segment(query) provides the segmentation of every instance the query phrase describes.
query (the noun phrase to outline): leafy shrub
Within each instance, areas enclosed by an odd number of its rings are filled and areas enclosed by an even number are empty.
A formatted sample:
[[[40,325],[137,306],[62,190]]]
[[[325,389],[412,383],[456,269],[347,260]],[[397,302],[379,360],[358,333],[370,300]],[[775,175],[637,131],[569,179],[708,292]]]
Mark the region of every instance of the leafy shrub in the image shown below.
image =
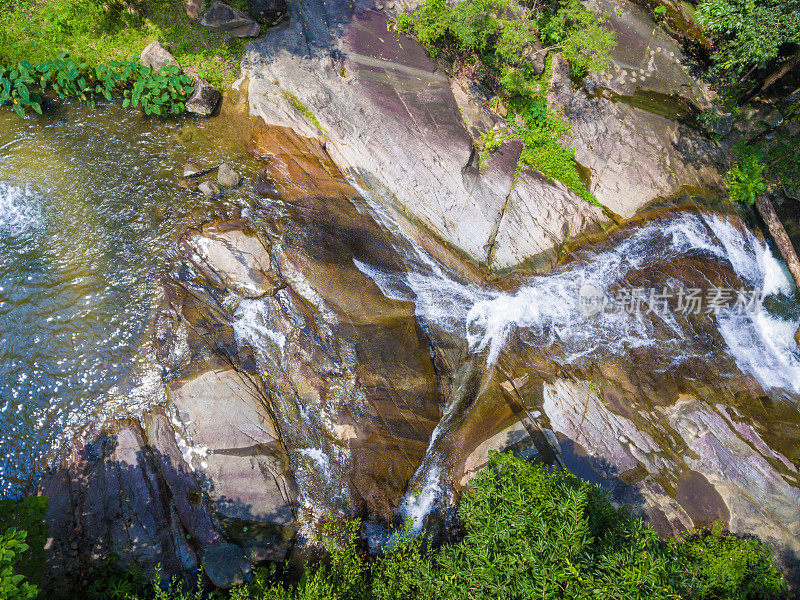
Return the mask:
[[[731,84],[740,84],[754,72],[766,68],[772,63],[781,59],[783,51],[800,44],[800,0],[702,0],[696,9],[697,19],[714,41],[714,58],[716,72]]]
[[[735,201],[743,202],[747,204],[753,204],[758,196],[767,191],[767,185],[763,178],[764,165],[755,154],[748,154],[739,164],[728,171],[724,176],[724,180],[728,188],[731,199]]]
[[[91,569],[88,576],[88,584],[80,595],[90,600],[124,600],[147,588],[147,581],[141,569],[135,566],[124,570],[119,564],[119,556],[112,554],[106,558],[97,566]]]
[[[520,165],[528,165],[549,177],[561,181],[586,200],[596,204],[596,200],[589,192],[581,179],[574,162],[574,150],[565,147],[562,141],[569,131],[568,125],[559,114],[548,109],[545,100],[549,69],[541,76],[536,76],[531,59],[539,40],[548,47],[537,51],[544,54],[559,49],[569,61],[574,76],[581,76],[590,71],[602,70],[610,64],[609,54],[615,43],[614,33],[603,28],[603,19],[585,8],[579,0],[562,0],[545,4],[541,10],[516,0],[459,0],[452,6],[444,0],[425,0],[413,14],[403,13],[398,17],[397,30],[413,33],[434,56],[440,51],[455,53],[463,59],[485,68],[496,83],[498,92],[509,104],[508,124],[518,133],[505,137],[522,140],[524,148],[520,158]],[[484,145],[483,158],[503,140],[491,133],[491,146]]]
[[[0,537],[0,600],[32,600],[38,596],[38,588],[25,580],[25,576],[17,572],[14,564],[20,559],[20,555],[26,552],[30,548],[25,542],[28,533],[10,527]]]
[[[785,592],[785,585],[768,548],[754,539],[742,539],[725,532],[721,524],[663,543],[645,522],[612,506],[606,493],[598,486],[582,481],[570,474],[520,460],[509,454],[492,454],[488,467],[474,478],[457,511],[464,527],[461,540],[434,548],[412,534],[412,522],[393,534],[384,555],[370,557],[361,541],[359,521],[333,520],[323,526],[316,540],[326,556],[308,563],[299,580],[287,576],[291,569],[273,566],[257,569],[252,581],[224,592],[190,589],[176,580],[171,587],[162,587],[157,576],[149,593],[141,591],[140,579],[120,575],[113,561],[103,565],[92,576],[102,581],[91,586],[86,597],[114,600],[120,597],[162,600],[402,600],[521,600],[531,598],[569,600],[776,600]]]
[[[41,571],[45,563],[44,547],[48,537],[48,527],[44,520],[47,511],[48,503],[46,498],[36,496],[27,497],[20,501],[8,500],[0,500],[0,531],[5,531],[11,528],[26,532],[25,542],[29,547],[16,563],[15,570],[26,577],[32,584],[39,584]]]
[[[92,106],[97,95],[110,99],[113,93],[129,86],[131,90],[125,89],[124,106],[141,106],[146,114],[181,113],[185,108],[185,102],[192,90],[191,79],[174,66],[167,65],[156,71],[142,65],[137,60],[115,61],[91,67],[86,63],[79,63],[67,55],[63,54],[54,59],[33,66],[25,60],[10,68],[0,67],[0,106],[8,104],[22,117],[28,108],[42,114],[43,93],[50,89],[60,98],[76,97]]]
[[[135,107],[140,104],[146,114],[162,115],[167,111],[177,115],[185,110],[185,102],[192,90],[192,79],[182,73],[178,67],[170,65],[166,65],[154,73],[149,67],[138,65],[138,72],[131,90],[126,90],[123,105]]]
[[[780,574],[775,568],[772,550],[755,539],[742,539],[725,531],[723,523],[717,521],[711,528],[692,533],[680,540],[672,540],[670,544],[673,551],[684,560],[693,576],[693,590],[692,597],[702,600],[743,600],[778,597],[785,589],[785,584]]]

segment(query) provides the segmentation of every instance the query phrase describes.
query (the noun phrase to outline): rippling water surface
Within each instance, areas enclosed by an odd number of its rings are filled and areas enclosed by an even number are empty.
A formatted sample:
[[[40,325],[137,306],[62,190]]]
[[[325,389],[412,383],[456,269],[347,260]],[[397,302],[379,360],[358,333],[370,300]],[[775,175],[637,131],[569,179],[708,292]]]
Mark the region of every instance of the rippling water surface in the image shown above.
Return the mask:
[[[242,145],[220,130],[215,120],[200,121],[187,118],[154,120],[110,102],[93,110],[78,106],[53,106],[45,115],[20,118],[9,111],[0,111],[0,384],[0,496],[12,496],[29,489],[34,475],[43,467],[55,441],[93,419],[160,399],[160,376],[150,360],[150,310],[157,297],[159,278],[169,263],[175,236],[204,216],[227,206],[249,202],[250,187],[247,183],[221,200],[209,201],[178,187],[178,175],[188,157],[206,165],[221,158],[245,171],[250,162]],[[115,403],[125,395],[125,405]]]

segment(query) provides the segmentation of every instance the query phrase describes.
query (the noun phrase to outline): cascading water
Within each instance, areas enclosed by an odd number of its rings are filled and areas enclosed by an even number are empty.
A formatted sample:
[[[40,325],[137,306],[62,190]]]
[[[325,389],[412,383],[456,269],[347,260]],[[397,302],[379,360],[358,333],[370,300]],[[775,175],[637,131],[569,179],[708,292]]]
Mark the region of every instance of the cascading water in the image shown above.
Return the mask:
[[[530,277],[515,293],[481,288],[459,280],[441,268],[409,239],[405,250],[409,263],[419,270],[404,273],[386,272],[356,260],[356,267],[375,281],[386,296],[415,302],[417,317],[429,327],[438,327],[449,332],[460,331],[472,353],[485,355],[485,377],[491,377],[492,368],[511,342],[545,350],[552,361],[563,366],[580,367],[598,359],[646,351],[651,358],[651,368],[665,372],[683,365],[714,364],[720,379],[727,376],[717,354],[727,355],[741,372],[752,375],[765,390],[795,397],[800,393],[800,352],[794,339],[800,318],[794,287],[785,268],[764,242],[753,235],[740,220],[706,212],[684,211],[663,215],[643,224],[622,229],[596,251],[585,249],[575,260],[549,274]],[[772,315],[759,300],[750,310],[710,309],[700,317],[714,328],[725,347],[710,347],[707,332],[695,330],[698,322],[673,310],[657,310],[644,294],[639,311],[601,310],[587,316],[580,304],[582,288],[588,285],[608,299],[616,290],[645,281],[648,288],[678,292],[685,287],[709,288],[726,284],[739,293],[747,293],[767,303],[778,298],[791,307],[789,315]],[[402,518],[414,520],[417,530],[449,486],[441,455],[441,443],[451,425],[468,407],[469,400],[454,396],[432,436],[426,456],[409,485],[401,510]],[[370,205],[384,225],[401,234],[403,230],[375,204]],[[669,267],[681,261],[695,264],[686,269],[687,280],[677,277]],[[712,280],[696,265],[704,265],[720,279]]]

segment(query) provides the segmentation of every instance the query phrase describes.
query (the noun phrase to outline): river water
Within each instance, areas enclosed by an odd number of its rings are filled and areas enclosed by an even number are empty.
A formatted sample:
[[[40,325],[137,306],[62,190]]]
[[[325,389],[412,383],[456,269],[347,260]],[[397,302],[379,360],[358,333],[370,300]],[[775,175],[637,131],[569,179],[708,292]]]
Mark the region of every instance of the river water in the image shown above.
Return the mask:
[[[223,158],[237,168],[247,168],[252,160],[241,143],[216,123],[185,118],[151,119],[111,101],[92,109],[71,104],[52,106],[44,114],[21,118],[7,110],[0,111],[0,373],[0,496],[13,496],[28,490],[45,463],[54,442],[95,418],[134,412],[163,396],[160,373],[151,360],[150,314],[158,295],[160,278],[172,259],[176,236],[208,215],[249,202],[252,186],[245,185],[214,202],[178,187],[179,174],[188,157],[208,166]]]

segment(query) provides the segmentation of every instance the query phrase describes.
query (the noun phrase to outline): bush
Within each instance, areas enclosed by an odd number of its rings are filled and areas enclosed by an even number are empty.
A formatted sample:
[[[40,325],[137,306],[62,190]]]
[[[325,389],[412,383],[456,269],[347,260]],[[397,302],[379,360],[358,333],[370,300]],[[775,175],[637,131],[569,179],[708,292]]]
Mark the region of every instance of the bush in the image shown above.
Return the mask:
[[[25,576],[16,571],[15,566],[20,559],[20,555],[26,552],[30,548],[25,542],[28,533],[10,527],[0,537],[0,600],[32,600],[38,596],[38,588],[25,580]]]
[[[605,491],[568,473],[525,462],[509,454],[493,454],[486,469],[474,477],[457,510],[464,528],[461,540],[434,548],[412,534],[412,522],[392,535],[385,554],[370,558],[361,541],[359,521],[334,519],[323,525],[316,541],[326,555],[307,564],[299,580],[288,576],[290,569],[258,568],[252,581],[226,592],[209,592],[200,587],[190,591],[182,582],[165,589],[157,577],[150,592],[141,594],[141,580],[135,572],[121,574],[113,561],[102,564],[82,596],[104,600],[151,598],[158,600],[204,600],[227,597],[231,600],[485,600],[521,600],[531,598],[589,600],[682,600],[774,600],[786,591],[784,581],[773,560],[772,551],[755,539],[741,539],[723,530],[722,524],[666,542],[659,540],[652,528],[625,511],[613,507]],[[11,542],[20,551],[16,530],[11,530]],[[17,589],[21,593],[28,589],[17,579]],[[33,596],[6,596],[26,600]]]
[[[767,191],[767,185],[763,177],[764,166],[756,154],[747,154],[739,164],[731,169],[725,174],[724,179],[727,186],[732,200],[749,204],[753,204],[758,196]]]
[[[541,76],[536,76],[531,60],[537,39],[548,46],[538,52],[561,51],[569,61],[574,75],[581,76],[590,71],[602,70],[610,64],[609,54],[615,43],[614,34],[603,27],[603,19],[582,6],[579,0],[562,0],[546,5],[537,12],[534,7],[514,0],[460,0],[451,6],[444,0],[425,0],[413,14],[403,13],[398,17],[397,29],[416,35],[434,56],[441,51],[457,54],[464,61],[484,68],[489,73],[498,93],[509,105],[508,123],[516,133],[501,139],[495,133],[484,137],[493,143],[484,147],[483,159],[506,138],[520,139],[524,147],[520,157],[520,166],[528,165],[549,177],[561,181],[583,198],[596,204],[596,200],[585,187],[574,162],[574,150],[563,145],[562,141],[569,131],[569,126],[559,114],[547,108],[545,96],[550,73],[549,69]]]
[[[800,0],[702,0],[696,9],[697,19],[714,41],[714,58],[716,72],[729,84],[740,85],[755,73],[782,59],[782,53],[800,44]]]
[[[34,66],[25,60],[12,67],[0,67],[0,106],[10,104],[13,110],[22,116],[29,109],[41,114],[44,93],[50,89],[60,98],[76,97],[92,105],[97,94],[109,100],[114,92],[130,86],[130,90],[124,89],[124,105],[136,107],[141,104],[145,114],[181,113],[185,108],[185,102],[192,90],[190,78],[182,74],[177,67],[168,65],[156,71],[142,65],[136,60],[112,62],[91,67],[86,63],[79,63],[67,55],[63,54],[55,59],[43,62]]]
[[[693,590],[692,597],[704,600],[740,600],[777,598],[784,591],[785,585],[780,573],[776,570],[772,550],[755,539],[743,539],[732,535],[724,530],[724,525],[717,521],[711,528],[692,533],[682,539],[670,541],[673,552],[684,560],[693,576]]]
[[[768,549],[755,540],[742,540],[723,531],[721,525],[664,544],[650,527],[623,510],[614,509],[602,488],[582,481],[567,472],[551,470],[507,455],[493,455],[489,467],[474,478],[457,511],[465,527],[462,540],[433,549],[411,534],[411,523],[393,535],[387,553],[371,560],[360,545],[358,522],[352,521],[327,522],[318,540],[330,558],[310,563],[298,583],[286,586],[274,568],[259,570],[253,582],[232,590],[231,600],[438,600],[521,599],[534,598],[557,599],[677,600],[683,598],[737,600],[776,599],[786,588]]]

